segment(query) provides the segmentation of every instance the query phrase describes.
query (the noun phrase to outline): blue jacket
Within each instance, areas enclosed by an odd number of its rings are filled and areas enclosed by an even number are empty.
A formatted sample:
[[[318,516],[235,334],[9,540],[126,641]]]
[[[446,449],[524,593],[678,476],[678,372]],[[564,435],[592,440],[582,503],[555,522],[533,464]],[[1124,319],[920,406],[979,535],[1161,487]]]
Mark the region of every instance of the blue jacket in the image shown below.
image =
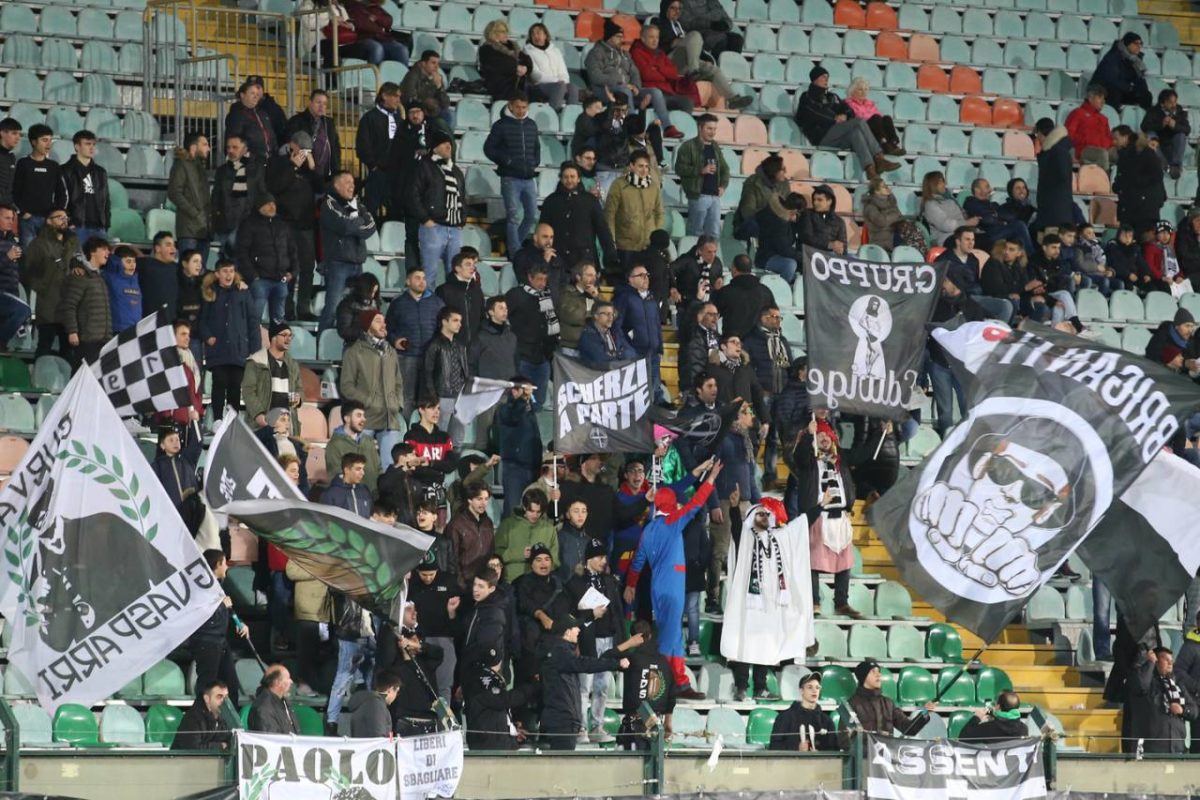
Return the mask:
[[[103,269],[103,275],[108,291],[114,333],[119,333],[136,324],[142,317],[142,294],[137,271],[132,275],[125,274],[119,258],[112,256]]]
[[[610,357],[601,335],[593,322],[589,322],[584,327],[579,340],[580,359],[590,364],[599,365],[606,365],[614,361],[622,361],[634,359],[637,355],[621,330],[615,328],[611,331],[616,349],[615,356]]]
[[[386,316],[386,325],[389,339],[394,342],[402,338],[408,338],[408,348],[400,353],[401,357],[423,359],[426,347],[437,331],[436,317],[445,303],[428,287],[419,300],[413,298],[411,292],[406,290],[390,304]]]
[[[202,282],[201,291],[202,303],[194,337],[204,342],[206,366],[244,366],[247,359],[262,347],[258,320],[251,291],[238,288],[239,275],[228,289],[222,288],[218,282],[215,273],[208,273]],[[216,337],[216,342],[210,346],[206,340]]]
[[[497,165],[498,176],[505,178],[531,179],[536,177],[541,158],[538,126],[534,120],[528,116],[520,120],[513,118],[504,110],[498,120],[494,123],[484,144],[484,154]]]
[[[362,483],[353,486],[346,483],[340,475],[336,475],[332,480],[329,486],[322,494],[320,503],[342,508],[365,518],[370,518],[372,511],[371,491]]]
[[[781,333],[780,342],[786,355],[787,365],[781,369],[771,362],[767,333],[758,325],[743,341],[743,350],[749,357],[759,383],[765,392],[772,395],[782,391],[788,382],[787,373],[793,358],[791,347]],[[762,420],[763,424],[770,420]]]
[[[1121,54],[1119,42],[1115,42],[1101,59],[1092,77],[1092,82],[1102,84],[1108,91],[1110,98],[1147,87],[1147,82]]]
[[[5,293],[15,296],[19,295],[20,273],[20,261],[9,258],[9,251],[19,244],[15,236],[11,238],[0,238],[0,293]]]
[[[496,415],[499,428],[499,453],[503,462],[524,466],[535,471],[540,466],[544,450],[540,431],[535,414],[530,403],[524,399],[514,400],[509,392],[508,395],[500,405]]]
[[[655,354],[661,354],[663,347],[660,315],[657,301],[651,292],[644,298],[631,286],[627,284],[617,288],[614,298],[614,306],[617,312],[617,325],[628,337],[634,351],[640,356]]]

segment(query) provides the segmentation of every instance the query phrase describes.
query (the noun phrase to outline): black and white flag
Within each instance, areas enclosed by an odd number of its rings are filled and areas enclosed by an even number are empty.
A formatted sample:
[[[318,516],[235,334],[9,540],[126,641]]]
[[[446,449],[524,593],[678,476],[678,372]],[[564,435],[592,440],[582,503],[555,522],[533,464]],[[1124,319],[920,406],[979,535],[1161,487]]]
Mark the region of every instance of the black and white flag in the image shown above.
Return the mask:
[[[46,418],[31,447],[0,494],[0,548],[4,552],[0,574],[0,612],[13,630],[8,669],[17,669],[31,681],[43,706],[52,711],[65,702],[94,705],[164,658],[211,616],[224,594],[163,487],[89,370],[78,370]]]
[[[866,774],[865,797],[869,800],[1030,800],[1047,797],[1041,740],[1036,738],[1007,740],[991,744],[971,744],[943,739],[927,740],[888,737],[867,733],[866,738]]]
[[[204,484],[205,498],[211,508],[218,511],[231,502],[255,499],[288,499],[305,500],[298,487],[290,480],[277,461],[271,457],[236,411],[228,410],[209,447]]]
[[[607,369],[594,369],[575,359],[557,353],[554,358],[555,391],[554,416],[554,451],[561,453],[651,452],[655,449],[651,419],[646,415],[651,406],[650,377],[646,359],[615,363]]]
[[[1013,331],[997,323],[970,323],[953,330],[935,330],[934,337],[969,373],[969,414],[919,468],[908,473],[870,510],[870,519],[909,584],[949,618],[991,642],[1088,535],[1112,525],[1122,534],[1137,515],[1121,500],[1173,436],[1198,399],[1193,383],[1141,358],[1037,325],[1034,331]],[[1179,597],[1183,587],[1169,597],[1161,584],[1167,553],[1177,553],[1162,533],[1157,546],[1128,540],[1123,550],[1140,549],[1123,563],[1092,568],[1103,581],[1111,578],[1119,606],[1135,615],[1127,621],[1132,631],[1155,608],[1151,622]],[[1176,486],[1149,487],[1154,495],[1177,491]],[[1080,551],[1086,561],[1093,555],[1091,545]]]
[[[90,367],[121,418],[187,407],[191,405],[187,374],[177,350],[173,326],[162,311],[157,311],[109,340],[101,349],[98,361]]]
[[[927,334],[926,325],[933,313],[945,272],[944,265],[875,263],[805,247],[804,277],[806,338],[808,353],[808,391],[814,407],[880,418],[899,418],[905,415],[920,375]]]
[[[474,421],[477,417],[498,404],[506,391],[517,386],[513,382],[479,377],[474,377],[460,391],[454,407],[454,415],[461,424],[467,425]]]

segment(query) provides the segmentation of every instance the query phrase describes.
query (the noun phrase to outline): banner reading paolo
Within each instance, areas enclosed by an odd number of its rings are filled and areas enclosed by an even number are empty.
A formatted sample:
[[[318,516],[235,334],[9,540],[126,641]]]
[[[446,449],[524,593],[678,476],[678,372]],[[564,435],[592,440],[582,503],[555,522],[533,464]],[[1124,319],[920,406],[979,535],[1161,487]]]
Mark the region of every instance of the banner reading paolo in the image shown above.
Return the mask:
[[[880,418],[899,418],[905,414],[919,378],[927,333],[925,326],[931,318],[945,272],[944,266],[919,263],[908,264],[876,263],[806,248],[804,276],[806,332],[808,352],[808,389],[814,406]]]
[[[555,391],[555,410],[554,451],[564,453],[649,452],[655,448],[651,421],[646,417],[651,403],[650,377],[646,359],[642,359],[611,365],[610,369],[593,369],[574,359],[556,353],[554,359]]]
[[[936,740],[905,739],[866,734],[866,797],[870,800],[966,800],[983,796],[991,800],[1028,800],[1047,796],[1040,739],[1011,739],[992,744],[970,744],[942,739]]]

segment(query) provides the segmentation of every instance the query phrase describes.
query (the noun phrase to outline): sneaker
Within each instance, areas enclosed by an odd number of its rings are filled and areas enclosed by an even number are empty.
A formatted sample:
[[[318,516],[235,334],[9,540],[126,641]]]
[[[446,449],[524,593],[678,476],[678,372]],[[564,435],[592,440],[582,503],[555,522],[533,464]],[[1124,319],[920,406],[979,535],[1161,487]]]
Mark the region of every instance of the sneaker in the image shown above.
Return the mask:
[[[707,599],[705,603],[705,613],[710,614],[721,614],[721,609],[719,603],[711,599]]]
[[[300,683],[295,685],[295,695],[303,697],[315,697],[318,693],[311,688],[307,683]]]
[[[689,685],[687,688],[677,691],[675,696],[677,700],[694,700],[699,701],[707,699],[704,693],[698,691]]]
[[[588,744],[590,740],[589,737],[588,731],[582,729],[577,732],[577,744]]]
[[[698,642],[694,641],[688,645],[687,655],[690,657],[701,657],[702,653]]]
[[[764,689],[756,693],[755,699],[761,701],[771,701],[780,699],[780,697],[767,689]]]
[[[740,110],[750,105],[753,101],[753,97],[749,95],[737,95],[726,100],[726,106],[731,110]]]
[[[595,728],[589,732],[588,737],[591,743],[600,744],[610,743],[616,741],[615,737],[606,732],[603,728]]]
[[[864,615],[863,614],[847,604],[840,605],[835,608],[835,613],[841,615],[850,617],[852,619],[863,619]]]
[[[741,702],[745,700],[747,692],[745,688],[735,687],[733,694],[733,702]]]
[[[1169,166],[1169,173],[1171,178],[1177,180],[1181,177],[1182,170],[1181,166],[1177,165]]]
[[[1060,569],[1055,573],[1055,577],[1065,578],[1066,579],[1073,582],[1080,580],[1082,576],[1073,570],[1069,565],[1064,563]]]
[[[665,138],[680,139],[684,138],[683,132],[673,125],[669,125],[663,130],[663,135]]]

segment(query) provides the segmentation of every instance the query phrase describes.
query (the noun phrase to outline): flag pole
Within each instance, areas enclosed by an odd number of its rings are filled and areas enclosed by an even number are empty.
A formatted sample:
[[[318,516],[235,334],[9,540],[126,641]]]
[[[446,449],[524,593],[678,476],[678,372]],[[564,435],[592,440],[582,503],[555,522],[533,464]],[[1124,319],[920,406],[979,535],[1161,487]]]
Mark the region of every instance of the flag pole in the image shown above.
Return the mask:
[[[938,690],[932,701],[936,705],[944,695],[957,681],[971,664],[977,662],[981,656],[988,647],[990,643],[985,642],[975,653],[970,659],[957,666],[957,672],[951,680],[945,682],[944,686]],[[928,715],[929,711],[925,708],[921,708],[902,733],[907,736],[912,724]]]
[[[559,489],[557,475],[557,453],[552,451],[552,482],[551,484],[556,490]],[[554,517],[557,519],[559,515],[559,499],[558,494],[556,491],[554,502]]]
[[[658,463],[656,453],[652,453],[651,476],[651,487],[652,495],[656,494],[657,486],[657,481],[658,473],[657,475]]]

